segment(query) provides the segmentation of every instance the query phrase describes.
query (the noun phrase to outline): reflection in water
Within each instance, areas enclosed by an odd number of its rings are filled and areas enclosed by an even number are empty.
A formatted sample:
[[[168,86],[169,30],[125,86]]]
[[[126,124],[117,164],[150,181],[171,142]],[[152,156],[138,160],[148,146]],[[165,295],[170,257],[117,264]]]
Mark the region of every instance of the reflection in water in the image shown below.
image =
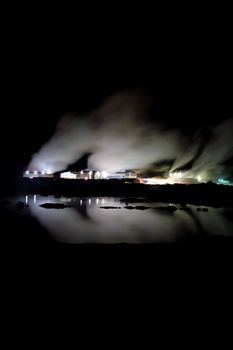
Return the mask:
[[[175,241],[186,234],[195,235],[202,233],[212,234],[216,233],[224,235],[233,233],[233,225],[232,220],[225,215],[227,210],[232,212],[232,209],[220,209],[208,208],[208,212],[201,212],[197,211],[195,206],[189,206],[191,211],[177,210],[173,213],[154,209],[157,207],[168,206],[163,203],[134,203],[133,206],[142,205],[149,207],[151,209],[141,210],[130,210],[123,208],[125,204],[116,198],[65,198],[67,197],[55,198],[52,196],[43,197],[34,195],[35,196],[25,196],[25,203],[29,204],[30,213],[40,222],[56,240],[69,243],[118,243],[122,242],[135,243],[166,242]],[[61,210],[55,209],[46,209],[39,206],[44,203],[61,203],[73,206]],[[104,206],[121,207],[120,209],[104,209],[100,207]]]

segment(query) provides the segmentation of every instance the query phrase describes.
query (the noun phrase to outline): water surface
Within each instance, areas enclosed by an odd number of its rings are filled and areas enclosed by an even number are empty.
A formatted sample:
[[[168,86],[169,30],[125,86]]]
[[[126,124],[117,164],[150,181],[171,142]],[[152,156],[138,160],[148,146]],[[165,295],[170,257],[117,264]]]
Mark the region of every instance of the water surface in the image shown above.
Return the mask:
[[[96,198],[91,197],[83,198],[70,198],[64,197],[56,198],[52,196],[28,195],[17,199],[29,205],[22,210],[20,215],[29,215],[36,219],[49,233],[56,241],[67,243],[132,243],[136,244],[141,243],[174,242],[186,236],[210,235],[233,236],[233,208],[216,208],[200,206],[188,205],[184,208],[180,204],[154,203],[141,202],[127,203],[123,202],[121,198],[100,197]],[[64,209],[47,209],[40,206],[45,203],[57,203],[67,205]],[[169,206],[178,208],[173,212],[169,210]],[[205,208],[209,211],[197,211],[197,208]]]

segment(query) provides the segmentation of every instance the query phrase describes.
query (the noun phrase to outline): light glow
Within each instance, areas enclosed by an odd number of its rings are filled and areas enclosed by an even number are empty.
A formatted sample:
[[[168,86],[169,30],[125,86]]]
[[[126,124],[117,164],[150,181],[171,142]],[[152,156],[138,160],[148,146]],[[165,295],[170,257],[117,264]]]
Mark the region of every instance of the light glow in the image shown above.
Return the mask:
[[[102,171],[102,178],[107,178],[108,177],[108,173],[106,171]]]

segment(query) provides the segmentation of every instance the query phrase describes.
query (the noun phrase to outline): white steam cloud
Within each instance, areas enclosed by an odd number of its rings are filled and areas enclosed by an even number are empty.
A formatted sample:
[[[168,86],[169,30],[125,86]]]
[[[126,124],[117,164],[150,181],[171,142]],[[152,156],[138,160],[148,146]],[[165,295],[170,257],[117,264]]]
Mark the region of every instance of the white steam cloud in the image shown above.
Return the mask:
[[[210,178],[222,171],[227,172],[224,162],[233,157],[233,118],[228,120],[214,128],[210,128],[211,136],[208,142],[202,143],[201,137],[195,137],[191,140],[186,137],[178,130],[164,128],[161,124],[152,122],[147,118],[148,114],[149,99],[140,93],[134,91],[116,94],[110,98],[101,106],[95,110],[82,116],[72,115],[65,115],[59,122],[53,136],[32,158],[28,169],[41,171],[46,170],[53,172],[64,170],[69,165],[75,162],[87,153],[91,154],[88,160],[88,168],[99,170],[116,171],[130,169],[147,169],[153,164],[173,159],[174,163],[169,170],[173,170],[183,167],[188,163],[192,161],[191,175],[196,176],[201,173],[206,179]]]
[[[108,100],[98,109],[88,114],[79,117],[70,115],[64,116],[59,122],[55,133],[49,142],[44,145],[38,153],[34,155],[29,168],[41,170],[49,169],[53,172],[65,169],[70,164],[76,161],[86,153],[90,152],[89,163],[90,168],[102,170],[117,171],[125,169],[133,169],[142,168],[154,162],[158,162],[165,159],[174,159],[180,150],[179,137],[178,131],[173,130],[167,131],[160,125],[156,125],[148,120],[146,120],[148,102],[146,97],[133,93],[122,93],[114,96]]]

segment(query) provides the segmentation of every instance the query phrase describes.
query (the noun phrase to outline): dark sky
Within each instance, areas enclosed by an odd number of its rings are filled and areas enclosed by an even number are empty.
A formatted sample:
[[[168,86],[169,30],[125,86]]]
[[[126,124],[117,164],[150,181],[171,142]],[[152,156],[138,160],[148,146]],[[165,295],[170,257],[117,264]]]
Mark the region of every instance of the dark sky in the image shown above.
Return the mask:
[[[233,94],[232,87],[232,59],[230,35],[228,22],[220,26],[217,20],[213,20],[212,25],[200,26],[198,21],[189,27],[175,21],[169,26],[154,27],[152,22],[148,27],[137,21],[135,25],[119,31],[120,22],[113,32],[107,26],[99,33],[94,24],[88,32],[84,30],[75,32],[75,22],[73,22],[72,34],[61,29],[44,30],[42,24],[37,28],[22,24],[5,37],[3,45],[2,115],[1,140],[2,163],[5,173],[18,174],[27,164],[32,153],[38,150],[43,143],[52,135],[56,123],[65,112],[72,111],[84,112],[96,107],[108,96],[125,88],[138,87],[143,89],[153,98],[152,115],[158,120],[162,120],[167,126],[182,128],[188,132],[211,123],[215,123],[233,116],[232,98]],[[3,140],[3,136],[7,136],[7,141]]]

